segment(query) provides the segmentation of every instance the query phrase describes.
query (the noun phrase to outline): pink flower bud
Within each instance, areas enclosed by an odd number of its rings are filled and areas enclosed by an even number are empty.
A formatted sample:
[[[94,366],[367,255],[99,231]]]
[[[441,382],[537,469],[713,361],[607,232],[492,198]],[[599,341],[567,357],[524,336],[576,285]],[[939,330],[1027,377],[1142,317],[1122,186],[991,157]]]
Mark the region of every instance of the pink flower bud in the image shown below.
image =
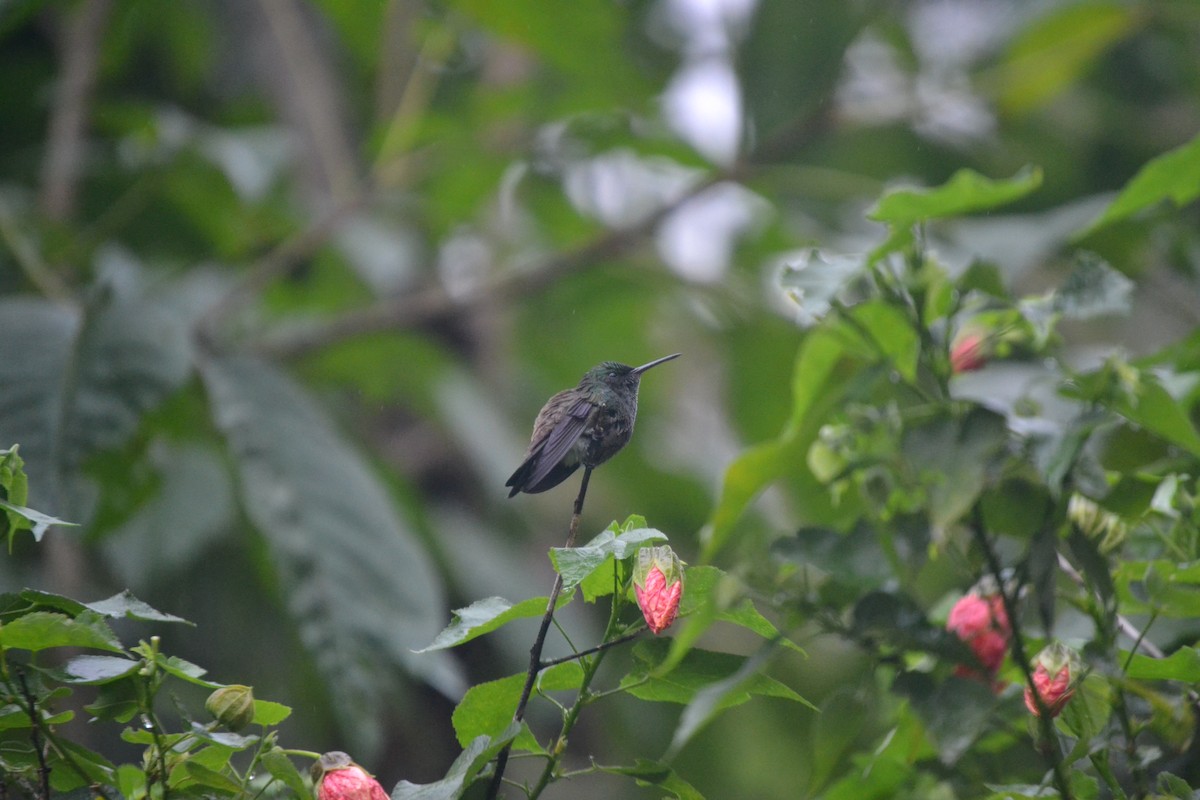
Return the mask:
[[[1046,710],[1052,718],[1057,716],[1074,694],[1076,679],[1079,673],[1078,660],[1074,652],[1059,642],[1045,647],[1034,660],[1033,684]],[[1025,705],[1034,716],[1041,716],[1032,688],[1026,685],[1024,696]]]
[[[957,338],[951,348],[950,359],[952,371],[956,374],[979,369],[987,362],[987,340],[985,336],[979,333],[967,333]]]
[[[649,628],[656,635],[671,625],[677,615],[683,587],[681,562],[669,546],[642,548],[638,553],[638,562],[634,572],[634,588],[636,599]]]
[[[312,767],[312,771],[318,800],[389,800],[389,796],[375,778],[358,765],[345,752],[334,751],[323,754]]]
[[[978,670],[967,665],[959,665],[955,674],[965,677],[975,677],[990,680],[994,678],[1004,660],[1011,634],[1011,629],[1002,598],[998,594],[985,597],[975,594],[966,594],[954,605],[947,620],[947,630],[953,633],[969,647],[987,674],[980,674]]]

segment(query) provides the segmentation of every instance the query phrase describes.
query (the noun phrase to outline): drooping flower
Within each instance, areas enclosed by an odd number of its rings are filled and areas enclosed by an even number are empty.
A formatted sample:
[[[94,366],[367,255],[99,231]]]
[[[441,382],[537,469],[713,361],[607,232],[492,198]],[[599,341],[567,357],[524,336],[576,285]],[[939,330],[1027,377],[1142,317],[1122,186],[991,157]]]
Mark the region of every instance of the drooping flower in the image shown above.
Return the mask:
[[[348,754],[338,751],[332,751],[322,755],[318,761],[313,764],[311,770],[318,800],[389,800],[389,796],[376,779],[353,761]]]
[[[951,346],[950,359],[952,371],[955,374],[979,369],[986,363],[988,355],[988,341],[986,336],[977,332],[969,332],[958,337]]]
[[[989,680],[994,678],[1004,660],[1011,634],[1011,628],[1002,597],[998,594],[983,596],[971,592],[959,599],[952,608],[947,620],[947,630],[953,633],[969,647],[986,672],[982,676],[978,670],[968,665],[959,665],[954,673],[964,677],[977,677]]]
[[[683,571],[681,561],[669,546],[646,547],[638,551],[638,559],[633,578],[636,599],[650,630],[657,635],[670,626],[677,616],[683,588]]]
[[[1080,671],[1077,656],[1073,650],[1057,642],[1046,647],[1038,654],[1033,663],[1033,683],[1045,709],[1052,719],[1059,714],[1073,695]],[[1032,687],[1026,686],[1024,694],[1025,705],[1034,716],[1040,716],[1040,712]]]

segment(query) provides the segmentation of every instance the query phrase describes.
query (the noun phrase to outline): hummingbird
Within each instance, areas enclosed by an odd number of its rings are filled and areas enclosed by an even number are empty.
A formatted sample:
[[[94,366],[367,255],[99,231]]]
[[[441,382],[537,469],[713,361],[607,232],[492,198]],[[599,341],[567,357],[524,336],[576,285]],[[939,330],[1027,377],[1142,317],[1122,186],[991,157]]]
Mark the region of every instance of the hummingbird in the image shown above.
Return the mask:
[[[610,361],[603,362],[587,371],[576,387],[559,392],[549,399],[536,417],[530,444],[523,461],[504,485],[511,487],[510,498],[520,492],[541,493],[564,481],[582,465],[590,469],[608,460],[623,448],[631,438],[637,413],[638,393],[642,376],[647,370],[681,355],[677,352],[637,367]]]

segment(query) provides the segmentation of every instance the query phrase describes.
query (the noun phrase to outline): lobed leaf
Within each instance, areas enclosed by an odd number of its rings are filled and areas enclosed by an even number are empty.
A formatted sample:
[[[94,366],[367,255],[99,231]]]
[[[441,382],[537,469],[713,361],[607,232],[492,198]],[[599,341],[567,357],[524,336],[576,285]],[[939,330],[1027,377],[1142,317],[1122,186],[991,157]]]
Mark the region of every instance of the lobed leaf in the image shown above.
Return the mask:
[[[943,185],[927,189],[893,189],[884,194],[867,215],[870,219],[897,227],[905,228],[932,220],[989,210],[1025,197],[1041,186],[1043,175],[1040,168],[1027,166],[1008,179],[993,180],[969,169],[960,169]]]

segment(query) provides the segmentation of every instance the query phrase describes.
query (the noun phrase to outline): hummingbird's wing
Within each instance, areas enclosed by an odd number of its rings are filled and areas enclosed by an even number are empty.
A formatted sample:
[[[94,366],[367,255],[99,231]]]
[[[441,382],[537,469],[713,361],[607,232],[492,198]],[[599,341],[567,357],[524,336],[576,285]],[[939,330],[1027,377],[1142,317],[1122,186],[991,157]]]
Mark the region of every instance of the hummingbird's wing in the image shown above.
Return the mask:
[[[560,464],[584,431],[595,407],[585,396],[568,407],[559,420],[547,435],[542,444],[534,447],[531,456],[537,454],[536,466],[526,482],[526,486],[536,486],[556,467]]]
[[[539,493],[555,486],[575,471],[579,462],[567,465],[563,463],[574,444],[582,434],[593,411],[593,405],[585,398],[578,398],[558,414],[548,426],[548,430],[538,439],[532,442],[524,461],[507,481],[506,486],[511,487],[510,498],[519,492]]]

